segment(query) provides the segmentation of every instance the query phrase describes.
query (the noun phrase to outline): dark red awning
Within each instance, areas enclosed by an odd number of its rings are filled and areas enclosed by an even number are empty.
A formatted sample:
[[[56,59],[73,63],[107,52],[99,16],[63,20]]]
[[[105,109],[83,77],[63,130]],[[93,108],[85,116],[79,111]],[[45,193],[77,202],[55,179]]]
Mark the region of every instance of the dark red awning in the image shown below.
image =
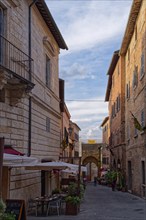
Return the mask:
[[[4,146],[4,153],[8,154],[17,155],[24,156],[24,154],[16,150],[10,146]]]

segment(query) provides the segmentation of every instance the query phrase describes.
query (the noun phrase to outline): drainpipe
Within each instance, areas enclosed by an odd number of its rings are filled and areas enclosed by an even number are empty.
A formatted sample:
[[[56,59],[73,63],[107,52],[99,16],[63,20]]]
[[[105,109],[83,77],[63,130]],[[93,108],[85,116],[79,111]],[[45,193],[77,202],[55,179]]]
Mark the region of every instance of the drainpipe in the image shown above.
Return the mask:
[[[28,46],[29,62],[29,78],[30,82],[32,81],[32,77],[31,73],[32,69],[31,62],[31,20],[32,16],[31,11],[32,7],[37,1],[38,0],[33,0],[31,4],[29,6],[29,12],[28,23],[29,21],[28,28],[29,28],[28,31]],[[29,119],[28,124],[28,150],[27,155],[30,156],[31,154],[31,138],[32,122],[32,98],[30,95],[29,100],[29,106],[28,121]]]
[[[4,137],[2,138],[0,138],[0,202],[2,199],[2,194],[3,190],[1,189],[3,189],[2,178],[3,162],[3,158],[4,146]]]

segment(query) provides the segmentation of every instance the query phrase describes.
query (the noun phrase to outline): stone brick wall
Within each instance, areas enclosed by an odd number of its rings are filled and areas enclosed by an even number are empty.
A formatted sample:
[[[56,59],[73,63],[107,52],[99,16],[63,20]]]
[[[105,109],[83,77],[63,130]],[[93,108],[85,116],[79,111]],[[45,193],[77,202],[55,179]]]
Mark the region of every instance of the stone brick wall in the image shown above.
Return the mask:
[[[125,110],[124,105],[125,100],[124,83],[125,83],[124,78],[124,72],[123,65],[124,67],[124,62],[122,57],[119,57],[119,59],[114,69],[112,76],[112,86],[110,91],[109,104],[109,121],[110,127],[111,141],[110,146],[112,150],[113,154],[111,154],[111,166],[113,166],[114,160],[117,168],[117,164],[118,160],[120,160],[123,170],[125,166],[123,159],[122,161],[123,155],[122,147],[124,143],[125,131],[125,122],[124,124],[125,119],[124,110]],[[120,103],[118,109],[118,111],[116,105],[117,101],[117,97],[120,97]],[[113,111],[112,109],[115,104],[115,112],[113,116]]]
[[[26,154],[28,151],[28,117],[29,106],[28,99],[30,94],[32,98],[32,148],[31,155],[40,159],[48,157],[56,160],[59,158],[60,144],[60,140],[61,118],[59,104],[59,83],[58,74],[59,47],[35,5],[32,8],[32,57],[34,61],[34,66],[32,80],[35,86],[31,93],[22,97],[16,105],[10,106],[9,95],[6,87],[6,99],[5,103],[0,102],[0,136],[5,136],[5,143],[14,145],[16,149]],[[1,3],[5,10],[5,20],[6,26],[5,35],[8,40],[28,55],[28,1],[24,0],[19,1],[11,0],[2,0]],[[26,200],[30,197],[40,196],[41,184],[40,171],[25,171],[24,168],[19,169],[12,168],[10,176],[10,187],[8,197],[13,198],[25,198]],[[46,56],[48,56],[51,62],[51,89],[47,88],[46,83]],[[54,50],[53,53],[48,46],[43,41],[45,37],[51,43]],[[50,130],[46,131],[46,121],[48,117],[50,120]]]
[[[131,162],[132,171],[131,169],[132,177],[131,175],[132,183],[132,187],[129,187],[129,189],[136,194],[143,196],[141,192],[142,187],[142,175],[141,162],[146,156],[146,151],[145,147],[146,141],[145,136],[145,132],[136,131],[138,132],[135,135],[135,128],[132,117],[131,111],[141,124],[141,111],[144,110],[144,119],[146,123],[146,113],[145,109],[146,105],[146,99],[145,86],[146,78],[145,74],[141,79],[140,73],[141,69],[141,57],[143,50],[146,57],[146,31],[145,33],[146,27],[145,23],[146,19],[146,2],[143,1],[137,20],[135,25],[134,32],[129,45],[126,55],[125,63],[126,73],[125,85],[130,82],[130,97],[126,98],[125,105],[125,119],[126,127],[125,125],[126,131],[126,155],[127,165],[126,163],[127,169],[127,183],[129,180],[128,161],[132,161]],[[138,69],[137,76],[137,86],[134,87],[132,83],[133,81],[133,73],[136,65]],[[145,72],[146,74],[146,62],[145,64]]]

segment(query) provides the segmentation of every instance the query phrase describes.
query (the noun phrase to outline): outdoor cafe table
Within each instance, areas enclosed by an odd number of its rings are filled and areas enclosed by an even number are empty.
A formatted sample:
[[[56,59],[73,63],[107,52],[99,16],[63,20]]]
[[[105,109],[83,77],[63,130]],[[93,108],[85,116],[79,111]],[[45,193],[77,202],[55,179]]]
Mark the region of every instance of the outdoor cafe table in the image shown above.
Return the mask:
[[[42,216],[46,215],[45,211],[45,207],[46,207],[46,211],[49,203],[49,202],[53,200],[54,199],[55,199],[59,198],[64,200],[67,195],[66,193],[61,193],[59,194],[55,194],[51,196],[48,196],[36,197],[34,200],[36,204],[36,217],[38,214],[39,208],[41,208],[41,214]]]
[[[45,209],[44,211],[45,205],[47,207],[50,201],[51,201],[55,198],[58,198],[56,197],[37,197],[33,200],[36,202],[36,215],[38,215],[38,211],[40,206],[41,208],[41,215],[43,216],[46,214],[44,213]]]

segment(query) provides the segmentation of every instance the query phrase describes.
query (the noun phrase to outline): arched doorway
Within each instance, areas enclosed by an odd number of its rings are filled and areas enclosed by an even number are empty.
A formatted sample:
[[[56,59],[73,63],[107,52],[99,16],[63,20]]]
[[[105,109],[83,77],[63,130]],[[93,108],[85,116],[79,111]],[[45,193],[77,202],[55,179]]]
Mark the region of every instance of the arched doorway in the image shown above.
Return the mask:
[[[88,181],[93,181],[94,177],[97,177],[99,172],[99,166],[97,158],[96,158],[93,156],[89,156],[87,157],[82,161],[82,165],[86,166],[87,168],[87,177]]]

